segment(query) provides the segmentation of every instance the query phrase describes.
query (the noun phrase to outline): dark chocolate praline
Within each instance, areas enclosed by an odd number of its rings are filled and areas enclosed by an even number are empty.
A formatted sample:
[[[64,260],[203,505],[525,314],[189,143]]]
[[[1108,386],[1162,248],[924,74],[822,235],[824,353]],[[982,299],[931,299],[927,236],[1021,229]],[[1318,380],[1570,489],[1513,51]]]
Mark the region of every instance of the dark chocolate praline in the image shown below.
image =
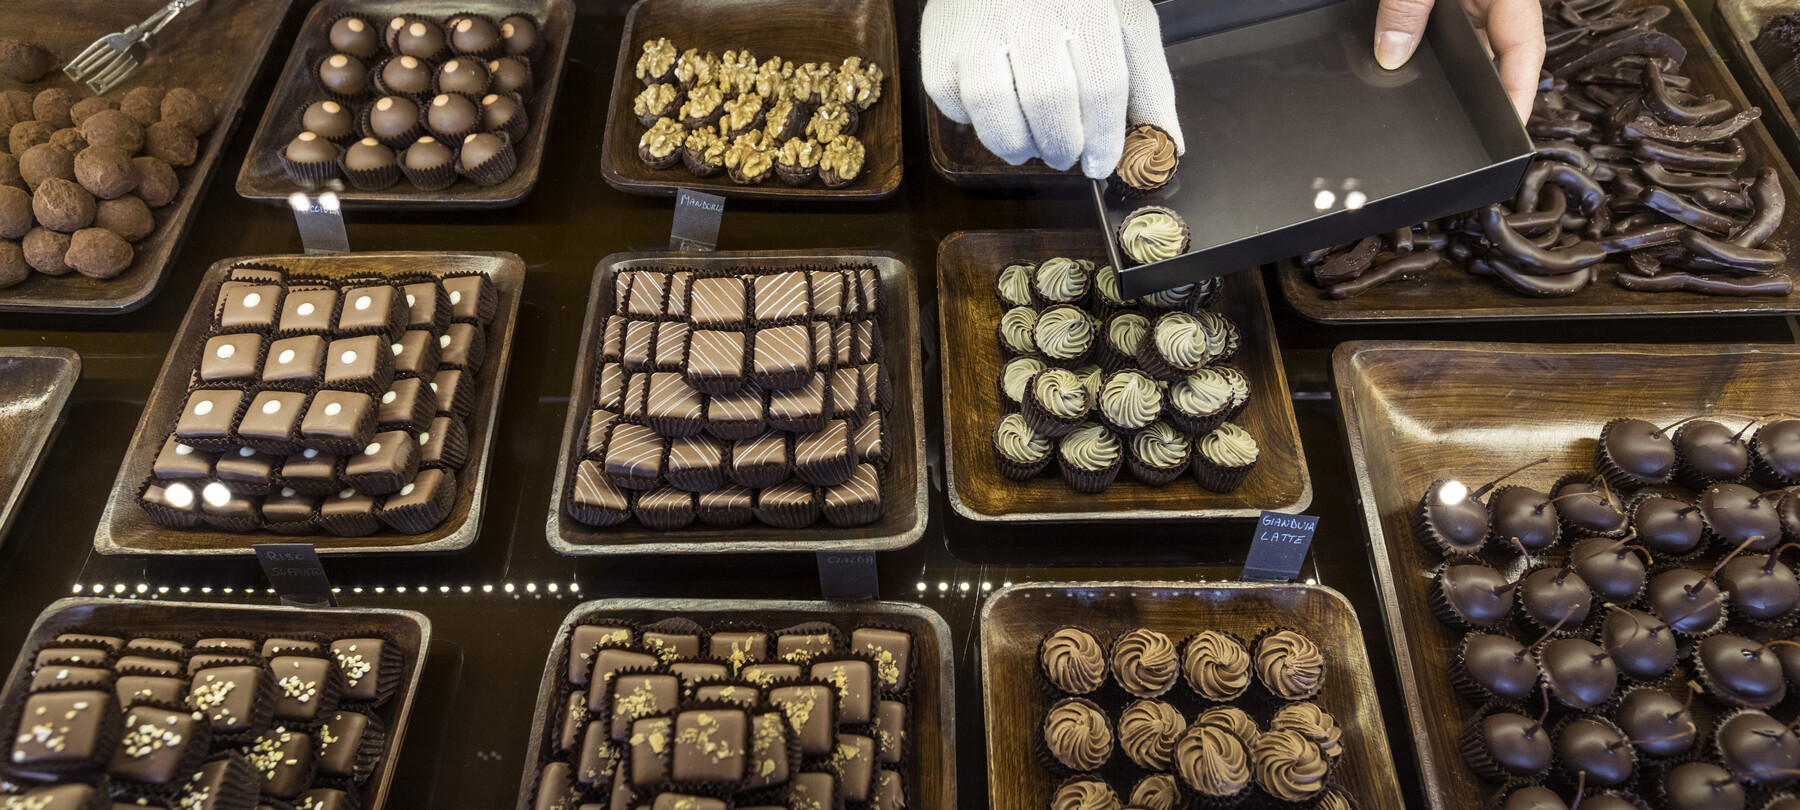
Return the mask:
[[[1780,544],[1783,535],[1779,517],[1776,512],[1777,499],[1740,484],[1723,483],[1710,486],[1702,493],[1700,501],[1701,513],[1709,529],[1730,549],[1747,543],[1746,551],[1766,551]]]
[[[1672,670],[1677,660],[1678,648],[1672,631],[1653,616],[1641,611],[1620,608],[1610,612],[1602,622],[1600,640],[1621,672],[1627,676],[1642,681],[1654,680],[1662,677]]]
[[[1614,697],[1618,684],[1618,669],[1606,652],[1591,642],[1575,637],[1550,640],[1539,649],[1538,660],[1542,679],[1549,693],[1567,708],[1584,711],[1603,705]]]
[[[1702,682],[1716,698],[1735,706],[1766,709],[1781,701],[1786,694],[1786,680],[1779,658],[1770,647],[1735,634],[1719,634],[1703,640],[1695,651],[1696,666]]]
[[[1549,502],[1548,496],[1532,488],[1513,486],[1503,488],[1495,492],[1488,505],[1490,516],[1492,540],[1502,548],[1515,551],[1522,547],[1527,553],[1536,554],[1554,545],[1560,534],[1560,523],[1556,505]]]
[[[1739,779],[1758,787],[1779,787],[1795,781],[1800,764],[1800,735],[1763,711],[1747,710],[1733,713],[1720,722],[1713,733],[1719,763]]]
[[[1639,419],[1615,419],[1604,426],[1598,445],[1598,466],[1616,488],[1630,488],[1663,484],[1672,478],[1676,460],[1676,451],[1672,440],[1655,424]]]
[[[1800,605],[1800,582],[1791,568],[1778,560],[1777,555],[1740,555],[1729,560],[1719,572],[1717,579],[1720,586],[1729,597],[1733,612],[1760,621],[1777,621],[1787,616]]]
[[[1492,695],[1515,702],[1524,701],[1536,689],[1539,677],[1537,664],[1532,655],[1516,640],[1506,636],[1482,633],[1472,633],[1464,641],[1461,652],[1463,667],[1469,678]]]
[[[1712,580],[1703,572],[1685,568],[1672,568],[1653,577],[1647,587],[1646,598],[1649,611],[1680,634],[1691,636],[1703,634],[1721,624],[1724,616],[1723,594]]]
[[[1665,692],[1652,686],[1640,686],[1627,691],[1621,698],[1613,713],[1613,718],[1631,739],[1642,753],[1657,757],[1668,757],[1683,754],[1692,749],[1699,736],[1698,728],[1687,705]]]

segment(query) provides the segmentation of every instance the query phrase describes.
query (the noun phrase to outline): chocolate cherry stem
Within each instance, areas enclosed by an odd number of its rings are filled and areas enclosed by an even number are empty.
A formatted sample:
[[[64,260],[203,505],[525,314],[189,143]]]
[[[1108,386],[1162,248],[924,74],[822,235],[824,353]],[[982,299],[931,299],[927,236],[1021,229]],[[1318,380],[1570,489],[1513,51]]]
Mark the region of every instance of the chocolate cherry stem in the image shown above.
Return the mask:
[[[1683,588],[1690,597],[1701,583],[1710,581],[1735,557],[1751,545],[1766,539],[1761,535],[1753,535],[1741,543],[1717,563],[1714,568],[1702,579]]]
[[[1763,569],[1763,573],[1768,574],[1772,573],[1780,553],[1789,548],[1800,548],[1800,543],[1788,543],[1781,545],[1769,552],[1767,556],[1767,560]]]
[[[1700,691],[1700,686],[1695,681],[1689,681],[1687,685],[1686,694],[1684,701],[1679,709],[1665,716],[1665,722],[1672,722],[1690,709],[1696,696]],[[1693,724],[1689,720],[1688,727],[1692,730]]]
[[[1517,468],[1482,486],[1470,494],[1471,499],[1479,500],[1497,485],[1511,477],[1532,467],[1550,462],[1550,457],[1544,457]]]
[[[1658,737],[1639,740],[1624,740],[1616,741],[1607,746],[1608,753],[1623,745],[1640,746],[1646,744],[1668,741],[1692,734],[1697,730],[1691,721],[1686,723],[1682,730]]]
[[[1657,433],[1666,435],[1669,431],[1681,425],[1691,421],[1709,416],[1709,414],[1697,414],[1679,420],[1665,427],[1659,428]]]
[[[1636,532],[1633,528],[1627,535],[1608,545],[1568,565],[1565,569],[1571,569],[1609,552],[1614,552],[1636,538]]]
[[[1751,651],[1748,657],[1755,659],[1759,659],[1762,653],[1766,650],[1772,647],[1782,645],[1789,645],[1800,647],[1800,641],[1784,639],[1776,639],[1765,643]]]
[[[1739,443],[1743,434],[1760,423],[1761,419],[1752,419],[1743,427],[1738,430],[1730,439],[1729,444],[1735,445]],[[1750,417],[1744,417],[1742,418],[1750,419]]]
[[[1578,780],[1576,794],[1574,801],[1569,806],[1569,810],[1575,810],[1579,805],[1585,796],[1585,787],[1586,771],[1584,769],[1578,772]]]
[[[1625,547],[1628,549],[1635,550],[1644,556],[1646,566],[1654,565],[1654,561],[1653,556],[1644,545],[1638,544],[1632,544]]]
[[[1533,737],[1541,730],[1550,712],[1550,703],[1548,690],[1543,690],[1541,694],[1543,705],[1542,711],[1533,724],[1525,730],[1524,735],[1528,739]],[[1559,627],[1562,622],[1558,622]]]

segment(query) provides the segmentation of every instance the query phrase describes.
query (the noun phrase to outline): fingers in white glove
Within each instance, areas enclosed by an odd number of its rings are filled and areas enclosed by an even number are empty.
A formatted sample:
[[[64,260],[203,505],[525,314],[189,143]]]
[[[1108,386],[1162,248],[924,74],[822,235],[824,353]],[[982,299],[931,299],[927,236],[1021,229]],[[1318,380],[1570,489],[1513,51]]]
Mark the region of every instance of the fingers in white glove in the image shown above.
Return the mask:
[[[1377,61],[1384,69],[1395,70],[1403,66],[1418,48],[1435,0],[1381,0],[1378,7],[1374,48]]]
[[[970,123],[970,116],[961,101],[955,44],[961,41],[951,35],[956,21],[948,18],[952,12],[950,2],[931,2],[923,10],[921,28],[921,51],[922,83],[928,95],[944,115],[954,121],[965,124]]]
[[[1074,71],[1077,83],[1084,145],[1080,156],[1084,173],[1091,178],[1104,179],[1114,171],[1120,159],[1127,118],[1128,98],[1136,91],[1130,86],[1123,36],[1107,36],[1068,41],[1065,51]],[[1119,31],[1121,22],[1112,3],[1086,5],[1087,13],[1095,16],[1089,27],[1101,31]]]
[[[957,68],[960,96],[981,141],[990,151],[1010,164],[1019,165],[1037,155],[1033,139],[1018,97],[1007,53],[1001,49],[979,49],[965,53]]]
[[[1054,29],[1047,41],[1024,43],[1010,53],[1011,73],[1022,112],[1039,155],[1046,165],[1058,170],[1069,169],[1082,155],[1086,139],[1083,125],[1083,98],[1079,90],[1081,82],[1071,58],[1071,39],[1059,29]]]
[[[1130,88],[1127,117],[1133,123],[1150,123],[1166,131],[1175,143],[1179,154],[1185,154],[1185,142],[1176,111],[1175,93],[1161,34],[1159,19],[1150,0],[1117,0],[1123,39],[1124,60]],[[1123,132],[1115,140],[1122,146]]]

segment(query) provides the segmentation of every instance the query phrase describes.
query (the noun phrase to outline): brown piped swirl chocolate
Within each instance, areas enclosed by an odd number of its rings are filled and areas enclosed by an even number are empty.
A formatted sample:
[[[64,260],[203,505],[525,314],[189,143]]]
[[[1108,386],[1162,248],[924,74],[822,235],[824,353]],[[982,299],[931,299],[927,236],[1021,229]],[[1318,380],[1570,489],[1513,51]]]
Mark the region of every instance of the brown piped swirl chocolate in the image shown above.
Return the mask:
[[[1117,735],[1120,747],[1133,762],[1144,768],[1155,771],[1166,771],[1170,769],[1176,739],[1188,726],[1181,712],[1163,701],[1145,699],[1137,701],[1128,706],[1120,716]]]
[[[1105,782],[1092,778],[1078,778],[1070,780],[1059,786],[1050,803],[1050,810],[1119,810],[1121,806],[1118,797]]]
[[[1126,135],[1120,160],[1116,171],[1120,180],[1133,188],[1146,191],[1159,188],[1168,183],[1175,173],[1179,160],[1175,144],[1168,134],[1154,125],[1140,124],[1130,129]]]
[[[1182,670],[1190,687],[1207,700],[1218,701],[1232,700],[1242,695],[1250,683],[1251,656],[1239,641],[1219,631],[1207,630],[1196,634],[1187,641],[1182,658]]]
[[[1254,720],[1242,709],[1235,706],[1225,705],[1204,710],[1195,718],[1194,725],[1211,725],[1231,733],[1247,745],[1253,745],[1261,733]]]
[[[1096,770],[1110,758],[1113,746],[1113,735],[1107,716],[1094,704],[1081,698],[1066,698],[1052,706],[1045,718],[1043,731],[1046,748],[1058,762],[1074,771],[1086,772]]]
[[[1104,654],[1099,644],[1091,634],[1077,628],[1067,627],[1053,632],[1040,644],[1040,665],[1045,676],[1055,687],[1067,693],[1079,695],[1091,693],[1100,687],[1106,677],[1106,664]]]
[[[1314,642],[1299,634],[1289,630],[1279,630],[1265,636],[1258,642],[1255,654],[1255,667],[1258,679],[1277,697],[1290,700],[1306,699],[1318,693],[1323,681],[1325,665],[1323,654]]]
[[[1345,753],[1341,741],[1342,731],[1331,715],[1311,701],[1287,705],[1278,710],[1270,722],[1270,731],[1288,730],[1297,732],[1318,746],[1327,757],[1334,759]]]
[[[1272,730],[1260,736],[1254,747],[1253,758],[1257,783],[1267,792],[1279,800],[1287,802],[1302,802],[1312,799],[1326,788],[1329,769],[1328,760],[1322,749],[1294,730],[1276,731]]]
[[[1111,664],[1113,675],[1123,689],[1137,697],[1155,697],[1167,692],[1179,672],[1175,645],[1165,634],[1141,628],[1130,631],[1115,641],[1112,649]]]
[[[1175,764],[1178,772],[1190,788],[1206,797],[1229,797],[1241,794],[1251,781],[1252,772],[1246,745],[1234,735],[1219,727],[1198,725],[1188,728],[1177,741],[1175,751]]]
[[[1137,783],[1130,794],[1129,806],[1146,810],[1173,810],[1180,798],[1179,788],[1175,781],[1175,777],[1168,773],[1155,773],[1146,776]]]

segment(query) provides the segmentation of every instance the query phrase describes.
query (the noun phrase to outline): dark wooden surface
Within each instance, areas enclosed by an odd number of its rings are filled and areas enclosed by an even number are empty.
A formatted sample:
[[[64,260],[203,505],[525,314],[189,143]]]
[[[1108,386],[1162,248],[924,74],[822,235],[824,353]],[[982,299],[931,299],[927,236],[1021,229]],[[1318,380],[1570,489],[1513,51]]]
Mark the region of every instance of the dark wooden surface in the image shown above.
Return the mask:
[[[516,255],[501,253],[395,252],[296,256],[256,256],[222,260],[210,268],[165,360],[164,373],[153,389],[116,478],[94,539],[94,547],[103,554],[201,556],[251,556],[253,543],[310,542],[323,554],[344,554],[445,552],[463,549],[475,542],[486,497],[487,470],[524,276],[524,262]],[[448,517],[434,529],[412,536],[385,529],[366,537],[339,537],[323,533],[298,538],[273,532],[233,533],[209,528],[173,529],[151,522],[135,499],[186,400],[187,384],[203,350],[218,287],[234,264],[263,261],[293,271],[334,278],[371,274],[478,272],[489,274],[497,293],[497,314],[487,330],[487,355],[478,373],[475,404],[465,423],[468,435],[468,461],[456,477],[457,495]]]
[[[1215,308],[1239,327],[1243,346],[1232,363],[1243,370],[1251,386],[1251,402],[1235,421],[1257,440],[1259,462],[1239,490],[1218,494],[1200,488],[1189,474],[1164,487],[1143,486],[1124,474],[1102,494],[1082,494],[1064,484],[1053,461],[1044,475],[1022,483],[1002,476],[993,462],[991,432],[1005,411],[996,384],[1003,363],[995,334],[1003,310],[993,291],[997,275],[1006,264],[1063,256],[1107,263],[1098,232],[1066,231],[959,232],[946,237],[938,255],[939,303],[944,375],[945,450],[950,498],[959,515],[978,521],[1073,521],[1233,518],[1256,517],[1262,510],[1300,512],[1311,503],[1312,490],[1260,275],[1252,271],[1225,277]]]
[[[486,188],[460,175],[453,185],[438,191],[422,191],[402,177],[394,186],[378,191],[362,191],[347,187],[333,189],[345,207],[391,210],[458,209],[486,209],[515,205],[536,186],[541,172],[546,140],[573,31],[574,8],[571,0],[384,0],[372,2],[329,0],[313,7],[281,73],[281,78],[259,124],[237,178],[237,193],[246,198],[285,206],[291,193],[323,191],[290,179],[281,165],[279,153],[302,130],[301,119],[308,104],[326,97],[316,88],[314,72],[319,62],[333,52],[327,38],[329,22],[352,10],[384,23],[396,13],[420,14],[440,20],[463,11],[485,14],[497,20],[510,13],[526,13],[538,19],[545,53],[530,62],[534,86],[525,108],[530,129],[514,147],[517,171],[501,183]],[[370,71],[378,68],[378,60],[371,60]],[[355,106],[375,99],[373,94]]]
[[[1416,740],[1425,793],[1436,810],[1479,806],[1489,792],[1467,767],[1457,747],[1461,727],[1478,707],[1455,694],[1447,671],[1463,635],[1439,623],[1428,607],[1432,571],[1442,562],[1415,540],[1409,518],[1431,481],[1449,477],[1476,485],[1543,456],[1551,461],[1509,481],[1543,490],[1564,473],[1591,470],[1599,431],[1611,418],[1634,417],[1665,425],[1696,414],[1762,414],[1790,406],[1800,395],[1800,350],[1791,345],[1546,345],[1370,341],[1344,343],[1335,351],[1333,367],[1344,426],[1371,541],[1373,562],[1412,737]]]
[[[892,0],[638,0],[627,17],[608,104],[609,116],[600,158],[603,176],[614,188],[631,193],[669,196],[684,187],[737,199],[838,200],[873,200],[891,196],[899,187],[902,174],[902,83],[909,81],[913,60],[901,61]],[[865,145],[865,160],[861,175],[845,187],[833,189],[816,180],[803,187],[791,187],[773,175],[758,185],[738,185],[723,171],[705,179],[693,176],[680,162],[667,169],[653,169],[638,157],[638,145],[645,128],[632,110],[633,99],[644,88],[633,72],[644,42],[661,37],[669,38],[680,53],[692,48],[719,53],[732,49],[750,49],[759,60],[777,56],[794,63],[825,62],[835,66],[851,55],[876,63],[885,73],[880,99],[861,115],[856,137]]]
[[[1343,729],[1344,756],[1334,766],[1335,780],[1364,808],[1401,808],[1399,785],[1375,692],[1375,684],[1354,609],[1340,593],[1325,587],[1252,583],[1120,582],[1098,583],[1024,583],[997,592],[988,599],[981,613],[982,690],[986,712],[990,807],[994,810],[1034,810],[1048,806],[1060,777],[1050,774],[1033,748],[1053,699],[1035,686],[1038,645],[1044,636],[1066,625],[1087,629],[1104,642],[1140,627],[1161,632],[1178,643],[1201,630],[1224,630],[1248,641],[1271,626],[1291,629],[1318,643],[1326,658],[1326,683],[1314,701]],[[1123,799],[1143,770],[1128,764],[1104,770],[1132,774],[1131,781],[1110,780]],[[1243,706],[1265,727],[1270,712],[1248,700]],[[1130,762],[1116,750],[1112,759]],[[1174,689],[1189,690],[1183,680]]]
[[[5,540],[18,502],[32,482],[44,460],[43,452],[52,442],[61,425],[64,408],[80,374],[82,360],[73,350],[58,348],[0,347],[0,543]]]
[[[134,246],[134,263],[112,279],[93,279],[74,273],[55,278],[34,272],[28,281],[0,291],[0,310],[95,314],[125,312],[140,308],[161,289],[175,254],[180,250],[202,196],[242,113],[245,94],[261,68],[278,25],[292,0],[223,0],[187,9],[154,38],[141,68],[108,95],[116,100],[136,86],[188,87],[212,100],[216,115],[215,129],[200,138],[195,164],[175,170],[182,187],[170,204],[152,211],[157,229]],[[98,38],[138,23],[167,3],[163,0],[14,0],[0,9],[10,36],[28,36],[56,52],[59,67]],[[34,85],[20,85],[0,77],[0,89],[42,90],[57,86],[73,90],[79,98],[93,95],[85,86],[78,86],[58,69]]]
[[[1800,154],[1800,124],[1791,105],[1776,87],[1768,67],[1757,55],[1752,44],[1766,22],[1780,15],[1791,14],[1800,9],[1791,0],[1719,0],[1713,8],[1712,29],[1719,52],[1743,91],[1763,112],[1761,122],[1791,164]]]
[[[1018,166],[1010,165],[994,154],[981,143],[972,126],[955,122],[943,115],[926,96],[924,116],[931,160],[934,167],[942,176],[958,186],[977,188],[1023,188],[1048,187],[1087,188],[1086,178],[1077,168],[1061,171],[1054,170],[1035,157]]]
[[[723,599],[640,599],[624,598],[587,601],[571,610],[558,629],[549,648],[532,719],[516,810],[530,810],[541,749],[555,728],[546,722],[561,712],[554,703],[561,673],[559,665],[570,631],[576,624],[624,620],[640,625],[682,616],[709,628],[718,623],[748,623],[772,630],[805,622],[826,621],[846,632],[863,623],[907,631],[914,638],[916,659],[908,730],[908,759],[901,773],[911,807],[955,810],[957,803],[957,762],[954,732],[955,685],[951,636],[943,618],[928,608],[903,602],[847,602]]]
[[[55,601],[39,614],[0,694],[0,705],[11,705],[29,685],[32,667],[29,656],[60,634],[74,631],[159,636],[170,634],[199,637],[243,636],[262,637],[317,633],[339,638],[382,635],[391,638],[403,656],[398,690],[386,703],[369,712],[383,723],[386,733],[383,753],[368,781],[354,789],[364,810],[381,810],[389,795],[425,658],[431,642],[431,622],[423,613],[407,610],[381,609],[313,609],[176,602],[124,602],[76,597]]]
[[[1495,279],[1477,277],[1457,268],[1440,265],[1417,279],[1388,282],[1358,296],[1339,301],[1328,300],[1300,268],[1286,262],[1276,265],[1283,295],[1302,316],[1320,322],[1488,320],[1605,318],[1654,318],[1670,316],[1714,316],[1738,314],[1780,314],[1800,312],[1800,291],[1785,297],[1723,297],[1684,292],[1657,293],[1627,290],[1614,281],[1615,268],[1604,268],[1599,279],[1579,292],[1559,298],[1534,298],[1520,294]],[[1656,27],[1680,41],[1689,51],[1680,73],[1694,80],[1694,93],[1731,100],[1739,110],[1752,106],[1697,19],[1682,2],[1659,0],[1626,0],[1626,8],[1665,4],[1673,12]],[[1776,167],[1789,205],[1786,217],[1765,247],[1786,252],[1790,257],[1779,271],[1800,278],[1800,182],[1765,125],[1772,115],[1766,107],[1762,118],[1741,133],[1748,157],[1738,175],[1753,178],[1762,166]]]
[[[560,553],[572,555],[743,553],[830,551],[891,551],[911,545],[921,537],[927,519],[924,430],[916,282],[911,268],[898,256],[876,251],[770,251],[699,253],[634,253],[609,255],[595,268],[569,403],[546,524],[549,543]],[[682,530],[664,531],[647,528],[633,519],[612,527],[590,527],[567,515],[568,473],[582,458],[588,415],[593,406],[594,351],[613,308],[613,277],[623,270],[668,266],[769,268],[793,266],[835,266],[866,263],[879,269],[882,287],[880,322],[885,365],[892,380],[893,402],[883,421],[891,456],[882,480],[882,518],[864,526],[838,528],[823,519],[804,529],[788,529],[752,523],[736,528],[717,528],[698,523]]]

